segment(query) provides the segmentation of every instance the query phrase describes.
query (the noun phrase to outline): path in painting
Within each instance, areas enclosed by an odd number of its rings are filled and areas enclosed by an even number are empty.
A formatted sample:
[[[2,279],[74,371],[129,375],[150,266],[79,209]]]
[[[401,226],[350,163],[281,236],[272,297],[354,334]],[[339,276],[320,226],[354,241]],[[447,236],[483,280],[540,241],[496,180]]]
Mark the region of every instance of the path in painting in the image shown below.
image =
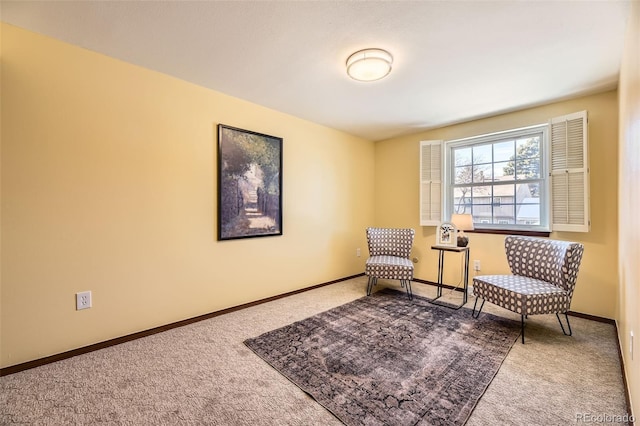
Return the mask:
[[[257,175],[255,166],[243,176],[244,185],[242,190],[244,202],[244,207],[230,225],[230,231],[232,235],[250,235],[261,234],[274,229],[276,225],[274,219],[263,214],[258,208],[258,202],[257,187],[261,184],[261,180]]]
[[[258,201],[257,191],[254,186],[247,194],[247,203],[244,209],[244,214],[249,222],[248,228],[260,230],[269,230],[275,228],[275,223],[274,219],[264,215],[257,209],[257,199]]]

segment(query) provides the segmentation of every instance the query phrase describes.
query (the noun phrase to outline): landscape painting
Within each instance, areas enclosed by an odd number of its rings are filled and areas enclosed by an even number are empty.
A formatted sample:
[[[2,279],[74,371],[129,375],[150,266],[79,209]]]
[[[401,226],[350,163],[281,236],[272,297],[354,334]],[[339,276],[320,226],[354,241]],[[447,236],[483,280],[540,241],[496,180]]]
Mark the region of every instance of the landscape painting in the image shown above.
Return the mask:
[[[219,124],[218,129],[218,240],[223,240],[267,236],[282,235],[282,138],[267,135]]]

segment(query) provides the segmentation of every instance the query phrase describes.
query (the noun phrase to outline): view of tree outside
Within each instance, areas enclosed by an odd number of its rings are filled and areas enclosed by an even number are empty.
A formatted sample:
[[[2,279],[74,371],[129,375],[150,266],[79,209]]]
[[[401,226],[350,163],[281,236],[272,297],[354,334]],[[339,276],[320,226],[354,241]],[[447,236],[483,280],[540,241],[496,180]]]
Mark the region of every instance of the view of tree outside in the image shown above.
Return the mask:
[[[516,142],[517,150],[516,155],[511,157],[509,161],[503,170],[505,176],[515,176],[516,180],[531,179],[539,179],[541,172],[540,145],[540,137],[517,140]],[[537,196],[537,188],[535,194],[532,190],[532,196]]]
[[[219,237],[223,239],[265,235],[281,235],[280,191],[282,139],[222,126],[221,125],[219,137]]]
[[[540,221],[540,190],[542,182],[540,148],[542,137],[539,133],[525,137],[459,147],[452,150],[454,166],[453,187],[453,213],[472,213],[475,223],[500,224],[515,224],[538,225]]]

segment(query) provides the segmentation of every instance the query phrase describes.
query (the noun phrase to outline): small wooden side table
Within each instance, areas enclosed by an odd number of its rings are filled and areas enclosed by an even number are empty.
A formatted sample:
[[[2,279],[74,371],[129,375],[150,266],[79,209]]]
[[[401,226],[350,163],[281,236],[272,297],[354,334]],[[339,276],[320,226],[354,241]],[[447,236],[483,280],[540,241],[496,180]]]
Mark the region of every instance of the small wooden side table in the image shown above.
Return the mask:
[[[469,247],[458,247],[450,246],[432,245],[431,249],[439,251],[438,271],[437,294],[435,298],[431,300],[432,303],[447,307],[453,307],[454,309],[458,309],[467,303],[468,297],[469,262]],[[444,256],[445,252],[450,252],[463,253],[464,257],[464,273],[463,282],[464,286],[463,291],[463,300],[461,304],[456,306],[452,306],[438,300],[442,297],[442,290],[444,285],[443,281],[444,261]],[[455,287],[457,290],[459,287]]]

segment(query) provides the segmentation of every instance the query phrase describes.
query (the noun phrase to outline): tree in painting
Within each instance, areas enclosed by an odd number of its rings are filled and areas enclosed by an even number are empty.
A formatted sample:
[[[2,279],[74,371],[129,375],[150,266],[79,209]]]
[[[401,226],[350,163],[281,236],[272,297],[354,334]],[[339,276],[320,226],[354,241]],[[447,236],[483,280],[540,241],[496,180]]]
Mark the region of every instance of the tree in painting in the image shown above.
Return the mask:
[[[220,125],[219,138],[219,193],[219,238],[224,239],[281,234],[281,207],[280,196],[282,139],[227,127]]]

